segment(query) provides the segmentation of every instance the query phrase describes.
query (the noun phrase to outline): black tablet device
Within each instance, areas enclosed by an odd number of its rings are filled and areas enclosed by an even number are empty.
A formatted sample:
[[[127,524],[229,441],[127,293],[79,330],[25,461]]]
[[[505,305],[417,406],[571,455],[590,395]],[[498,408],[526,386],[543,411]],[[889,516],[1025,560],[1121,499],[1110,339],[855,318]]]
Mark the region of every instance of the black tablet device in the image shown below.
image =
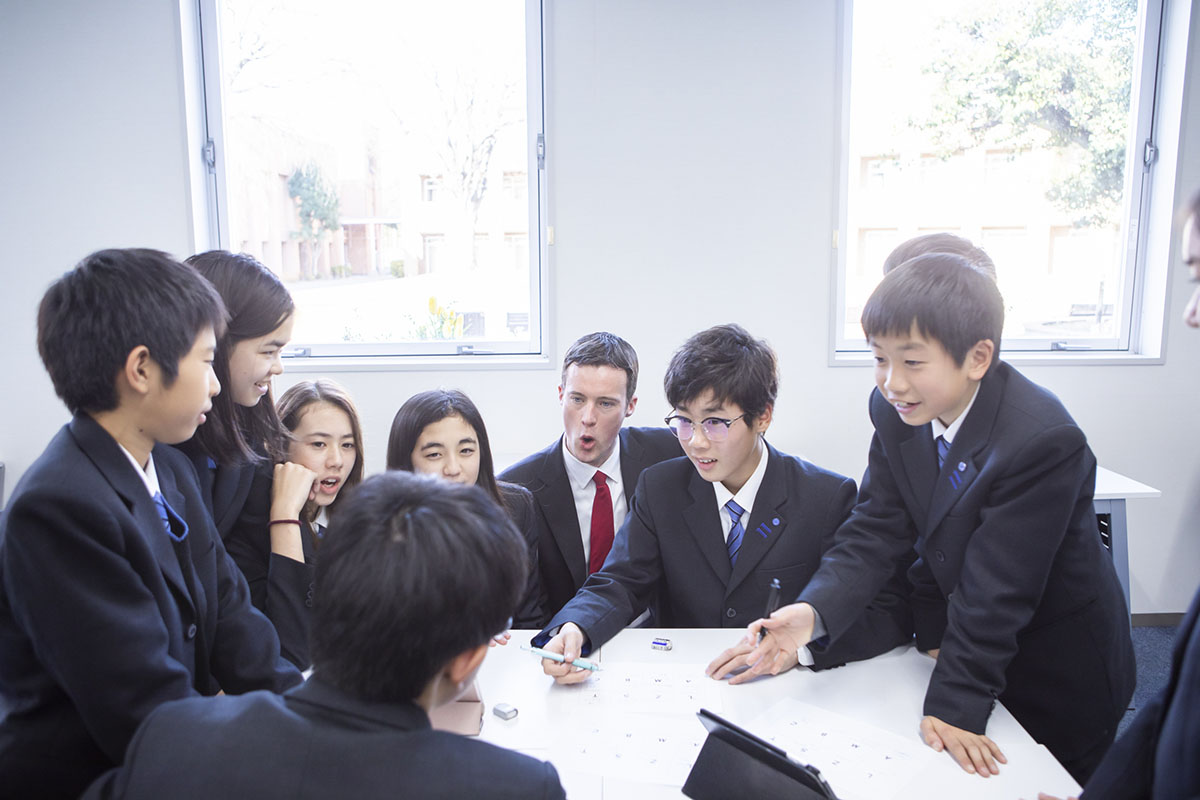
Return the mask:
[[[702,709],[696,714],[709,733],[683,788],[683,794],[696,800],[715,800],[738,796],[761,798],[788,798],[792,800],[836,800],[835,794],[816,768],[788,758],[785,751],[706,709]]]

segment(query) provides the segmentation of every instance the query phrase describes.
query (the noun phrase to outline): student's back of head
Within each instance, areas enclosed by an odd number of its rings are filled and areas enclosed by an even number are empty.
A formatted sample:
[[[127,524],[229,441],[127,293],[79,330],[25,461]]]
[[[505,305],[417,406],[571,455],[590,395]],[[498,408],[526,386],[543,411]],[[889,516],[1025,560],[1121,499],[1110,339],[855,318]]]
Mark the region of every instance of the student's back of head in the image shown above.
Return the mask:
[[[312,648],[315,673],[347,694],[372,702],[404,702],[416,699],[444,665],[465,651],[488,643],[493,635],[505,629],[524,588],[528,566],[525,544],[503,510],[480,489],[405,472],[388,472],[369,478],[349,494],[345,504],[334,516],[324,540],[316,568]]]
[[[910,260],[885,276],[865,304],[861,319],[864,333],[868,340],[878,336],[906,336],[914,327],[922,337],[938,341],[960,367],[972,346],[985,339],[994,342],[993,363],[999,352],[1004,319],[1004,303],[995,282],[976,269],[962,256],[943,253],[930,253]]]
[[[692,336],[673,354],[664,377],[664,387],[668,403],[675,409],[697,400],[707,390],[711,390],[715,404],[733,402],[751,419],[757,418],[774,405],[778,390],[778,381],[776,357],[771,347],[763,340],[756,339],[738,324],[727,324],[713,327]]]
[[[967,239],[950,233],[932,233],[918,236],[907,240],[896,247],[885,260],[882,273],[887,274],[911,259],[930,253],[942,253],[958,255],[966,259],[972,268],[976,269],[995,281],[997,277],[995,264],[987,253]]]
[[[162,371],[168,388],[177,376],[179,360],[191,350],[201,332],[210,327],[219,338],[224,330],[225,310],[218,293],[195,270],[158,251],[146,249],[110,249],[90,254],[49,288],[40,303],[37,320],[39,352],[57,393],[72,413],[110,411],[118,406],[116,379],[131,351],[143,344]]]

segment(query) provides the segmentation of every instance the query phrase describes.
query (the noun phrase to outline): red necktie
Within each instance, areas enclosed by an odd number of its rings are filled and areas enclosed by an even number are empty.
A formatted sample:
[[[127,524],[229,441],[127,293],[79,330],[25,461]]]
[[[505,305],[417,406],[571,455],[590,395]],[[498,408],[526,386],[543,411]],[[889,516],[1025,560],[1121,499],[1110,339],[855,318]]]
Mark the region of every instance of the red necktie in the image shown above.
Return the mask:
[[[614,525],[611,495],[604,472],[597,471],[593,477],[596,487],[591,516],[589,554],[589,574],[599,570],[603,564],[612,546],[614,535]]]

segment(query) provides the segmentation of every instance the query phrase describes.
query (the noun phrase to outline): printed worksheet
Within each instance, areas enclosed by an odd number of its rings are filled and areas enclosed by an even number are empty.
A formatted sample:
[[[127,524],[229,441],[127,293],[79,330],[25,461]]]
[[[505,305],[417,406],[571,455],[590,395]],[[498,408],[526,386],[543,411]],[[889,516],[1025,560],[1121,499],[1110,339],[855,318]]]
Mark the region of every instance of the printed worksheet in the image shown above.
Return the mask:
[[[555,702],[578,706],[579,713],[589,713],[599,710],[634,713],[693,715],[702,707],[717,713],[721,711],[720,683],[704,675],[705,664],[657,664],[627,663],[604,663],[603,668],[581,684],[553,687],[560,696]]]
[[[707,735],[707,731],[694,714],[666,716],[656,720],[652,727],[644,724],[644,715],[598,709],[572,727],[570,734],[555,741],[550,748],[550,760],[558,766],[586,773],[638,782],[683,785]]]
[[[817,767],[841,800],[883,800],[894,797],[922,771],[929,767],[938,754],[921,743],[915,734],[911,737],[903,737],[866,723],[789,698],[778,702],[747,726],[750,732],[785,750],[791,759]]]

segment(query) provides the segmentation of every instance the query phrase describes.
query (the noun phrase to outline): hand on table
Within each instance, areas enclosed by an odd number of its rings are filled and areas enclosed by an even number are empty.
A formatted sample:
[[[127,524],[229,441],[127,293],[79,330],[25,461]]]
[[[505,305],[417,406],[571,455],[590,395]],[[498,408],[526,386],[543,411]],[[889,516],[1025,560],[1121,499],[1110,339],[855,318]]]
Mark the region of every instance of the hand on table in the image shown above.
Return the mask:
[[[996,761],[1007,763],[1006,758],[997,745],[984,735],[976,734],[949,724],[934,716],[925,716],[920,725],[920,730],[923,741],[937,752],[947,751],[966,772],[986,777],[1000,773]]]
[[[729,680],[731,685],[743,683],[765,674],[775,675],[792,668],[798,663],[798,649],[811,640],[814,622],[813,608],[805,602],[782,607],[768,618],[757,620],[749,625],[743,639],[717,656],[706,668],[706,674],[715,679],[723,679],[736,670],[746,668]],[[760,644],[757,637],[760,631],[766,632]]]
[[[490,648],[498,645],[506,645],[511,639],[511,632],[506,630],[493,636],[489,643]]]
[[[570,662],[579,657],[586,639],[581,629],[573,623],[568,622],[561,626],[559,633],[541,648],[565,656],[567,664],[543,658],[541,662],[544,673],[553,677],[556,683],[571,684],[582,682],[590,676],[590,670],[573,666]]]
[[[1038,796],[1038,800],[1061,800],[1056,796],[1045,793],[1039,792]],[[1066,800],[1078,800],[1078,797],[1070,797],[1064,799]]]

